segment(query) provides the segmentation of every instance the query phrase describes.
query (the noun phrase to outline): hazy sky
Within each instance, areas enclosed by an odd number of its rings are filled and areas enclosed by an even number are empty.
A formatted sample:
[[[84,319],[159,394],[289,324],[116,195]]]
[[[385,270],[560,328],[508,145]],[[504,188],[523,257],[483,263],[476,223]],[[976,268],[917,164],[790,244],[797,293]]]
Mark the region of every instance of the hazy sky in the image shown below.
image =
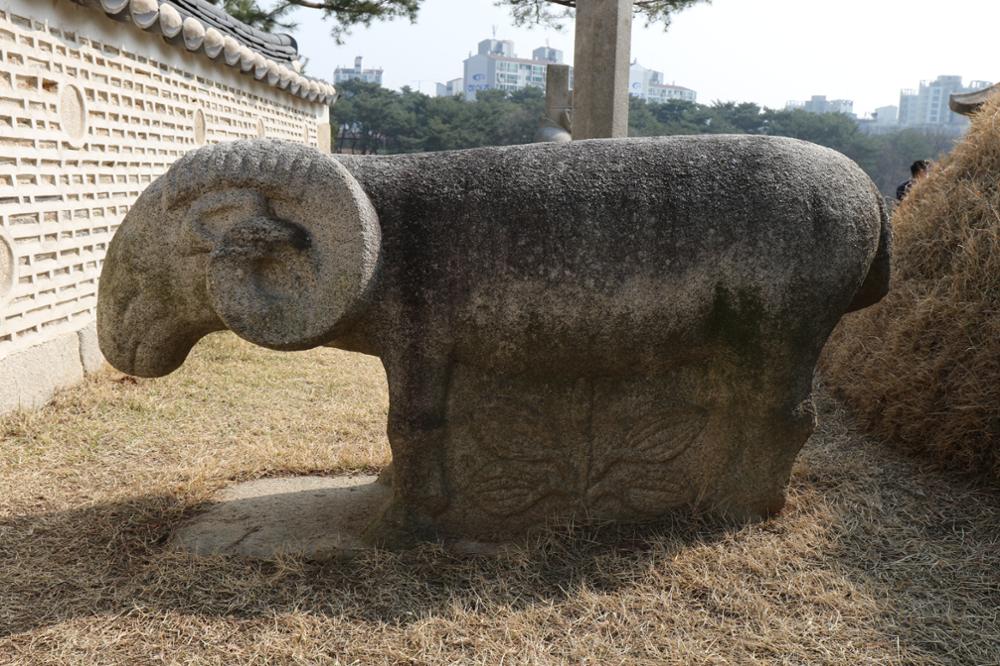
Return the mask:
[[[669,31],[637,21],[633,33],[632,56],[645,66],[665,72],[666,80],[697,90],[699,101],[751,101],[771,107],[783,107],[786,101],[808,99],[813,93],[853,100],[856,113],[865,114],[882,105],[897,104],[900,88],[916,88],[921,79],[932,79],[940,74],[958,74],[966,79],[1000,80],[1000,52],[996,35],[1000,20],[1000,3],[996,0],[718,0],[678,14]],[[301,9],[295,17],[300,24],[295,33],[302,54],[309,59],[308,74],[331,79],[335,66],[352,64],[356,55],[364,56],[366,66],[384,67],[386,87],[397,88],[407,85],[433,95],[434,83],[462,76],[462,62],[481,40],[490,36],[495,25],[498,39],[514,39],[517,55],[529,57],[531,50],[546,43],[563,50],[570,61],[573,53],[573,29],[571,21],[561,32],[545,28],[514,28],[508,9],[494,7],[493,0],[425,0],[416,24],[400,20],[355,30],[341,46],[329,38],[329,26],[317,20],[320,13]]]

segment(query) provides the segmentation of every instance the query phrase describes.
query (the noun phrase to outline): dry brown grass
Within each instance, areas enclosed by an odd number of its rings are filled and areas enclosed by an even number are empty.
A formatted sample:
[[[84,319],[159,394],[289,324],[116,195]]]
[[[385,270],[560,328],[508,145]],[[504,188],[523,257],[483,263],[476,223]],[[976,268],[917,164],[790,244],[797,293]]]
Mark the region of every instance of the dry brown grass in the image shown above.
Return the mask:
[[[1000,664],[1000,498],[992,491],[925,470],[860,436],[834,401],[820,401],[823,424],[797,463],[785,513],[765,523],[742,526],[689,518],[638,528],[576,528],[546,535],[491,558],[460,558],[432,545],[401,554],[375,552],[350,562],[257,562],[184,556],[164,548],[172,529],[216,489],[232,481],[265,475],[370,470],[386,464],[384,377],[376,360],[331,350],[277,355],[219,334],[201,343],[185,367],[166,379],[133,383],[111,371],[63,394],[49,408],[0,421],[0,663],[30,664],[588,663],[593,664]]]
[[[953,466],[1000,480],[1000,95],[975,118],[968,136],[907,198],[894,216],[895,238],[892,291],[879,305],[845,318],[827,346],[824,368],[829,381],[877,435]]]

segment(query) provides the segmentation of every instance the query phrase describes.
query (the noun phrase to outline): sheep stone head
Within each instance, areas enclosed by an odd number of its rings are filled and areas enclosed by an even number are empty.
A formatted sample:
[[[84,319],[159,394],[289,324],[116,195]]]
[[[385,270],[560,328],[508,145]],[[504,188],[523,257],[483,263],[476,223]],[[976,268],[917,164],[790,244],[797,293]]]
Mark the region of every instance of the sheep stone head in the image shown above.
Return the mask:
[[[209,332],[228,328],[251,342],[277,350],[300,350],[324,344],[350,328],[367,304],[377,275],[381,248],[380,228],[376,212],[357,181],[339,163],[304,145],[272,140],[255,140],[205,147],[183,157],[140,196],[112,240],[101,275],[98,309],[98,330],[102,353],[119,370],[142,376],[162,376],[180,366],[195,343]]]

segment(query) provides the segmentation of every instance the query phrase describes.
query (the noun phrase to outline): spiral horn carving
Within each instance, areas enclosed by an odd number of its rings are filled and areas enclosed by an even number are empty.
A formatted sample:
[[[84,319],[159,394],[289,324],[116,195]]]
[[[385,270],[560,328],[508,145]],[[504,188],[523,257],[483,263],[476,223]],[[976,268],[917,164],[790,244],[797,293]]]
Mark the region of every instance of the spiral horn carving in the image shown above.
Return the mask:
[[[239,211],[223,229],[214,230],[206,278],[210,304],[226,326],[247,340],[277,350],[307,349],[329,341],[350,327],[367,305],[377,273],[381,248],[381,232],[376,212],[362,188],[341,164],[304,145],[274,140],[250,140],[207,147],[188,154],[169,170],[163,190],[165,208],[189,207],[193,216],[210,216],[201,200],[227,192],[244,202],[248,196],[259,204]]]

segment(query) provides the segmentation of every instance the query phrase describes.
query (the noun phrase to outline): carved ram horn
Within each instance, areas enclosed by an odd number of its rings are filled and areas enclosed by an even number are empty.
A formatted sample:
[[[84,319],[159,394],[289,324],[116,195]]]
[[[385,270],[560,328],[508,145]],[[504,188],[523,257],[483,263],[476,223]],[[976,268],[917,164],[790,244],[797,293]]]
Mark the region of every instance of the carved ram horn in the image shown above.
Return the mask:
[[[280,350],[307,349],[329,341],[351,326],[367,303],[376,276],[381,248],[380,227],[376,212],[359,184],[340,163],[304,145],[272,140],[252,140],[206,147],[184,156],[168,172],[163,192],[165,209],[188,209],[189,236],[200,236],[209,255],[206,279],[210,304],[224,324],[241,337],[259,345]],[[210,219],[221,210],[223,223]]]

